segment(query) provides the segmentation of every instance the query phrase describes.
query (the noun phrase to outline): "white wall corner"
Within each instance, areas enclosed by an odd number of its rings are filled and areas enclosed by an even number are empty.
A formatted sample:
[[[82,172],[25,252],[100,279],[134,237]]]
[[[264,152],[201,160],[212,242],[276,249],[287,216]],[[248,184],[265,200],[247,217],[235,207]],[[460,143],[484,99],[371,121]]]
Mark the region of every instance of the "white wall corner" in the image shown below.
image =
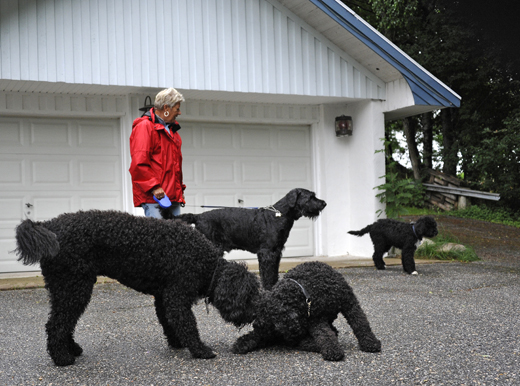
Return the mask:
[[[316,126],[315,138],[316,142],[317,186],[328,205],[320,217],[320,240],[318,253],[327,256],[338,256],[349,255],[353,257],[371,257],[373,250],[369,236],[359,238],[347,234],[348,230],[357,229],[370,223],[377,219],[376,211],[383,208],[376,197],[377,191],[374,187],[382,183],[380,177],[385,174],[384,154],[375,152],[383,147],[384,127],[383,101],[366,101],[347,105],[323,105],[320,109],[320,121]],[[336,117],[343,114],[351,116],[353,121],[353,136],[337,138],[334,129]]]

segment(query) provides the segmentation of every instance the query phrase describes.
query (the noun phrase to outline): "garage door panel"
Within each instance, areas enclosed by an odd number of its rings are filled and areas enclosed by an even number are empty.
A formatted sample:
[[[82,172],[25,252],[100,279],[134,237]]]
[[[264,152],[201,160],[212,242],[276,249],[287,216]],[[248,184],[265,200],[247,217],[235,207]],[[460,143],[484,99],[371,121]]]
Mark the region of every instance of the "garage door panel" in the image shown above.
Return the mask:
[[[119,210],[122,208],[121,195],[117,192],[109,192],[102,196],[99,195],[90,197],[84,196],[79,198],[79,206],[84,210],[98,209],[99,210]]]
[[[0,272],[39,271],[39,266],[24,266],[16,260],[16,256],[7,252],[15,248],[15,228],[21,220],[28,217],[38,221],[48,220],[62,213],[93,209],[109,209],[122,210],[122,174],[119,120],[22,118],[21,119],[0,117],[0,187],[2,194],[0,201]]]
[[[302,228],[295,226],[292,230],[286,244],[286,247],[282,254],[284,258],[285,257],[308,256],[308,245],[309,239],[312,239],[312,235],[311,228]]]
[[[8,146],[12,148],[22,148],[22,141],[23,137],[22,125],[21,121],[17,119],[4,118],[2,121],[2,128],[0,131],[0,143],[3,146]]]
[[[40,221],[47,220],[57,216],[62,213],[73,212],[73,198],[67,195],[63,195],[60,198],[58,193],[58,197],[54,196],[50,197],[34,197],[30,202],[33,206],[34,219]]]
[[[278,148],[290,152],[295,152],[296,154],[309,151],[311,147],[310,138],[307,134],[309,129],[287,129],[289,130],[278,131]]]
[[[278,164],[279,178],[279,182],[285,183],[298,184],[294,187],[304,187],[299,185],[303,184],[306,185],[310,179],[311,175],[311,166],[309,160],[302,159],[298,162],[287,162]]]
[[[67,148],[71,149],[73,146],[72,132],[69,122],[57,121],[51,122],[45,121],[45,123],[37,121],[29,123],[30,143],[32,147],[42,147],[46,149],[50,146],[53,147]]]
[[[24,160],[8,160],[6,155],[2,155],[0,159],[0,189],[7,189],[9,186],[14,187],[18,186],[22,186],[23,182],[23,174],[25,166]]]
[[[57,161],[39,160],[33,160],[31,163],[31,175],[32,177],[30,182],[32,186],[40,187],[43,185],[52,185],[53,187],[68,188],[72,187],[72,161],[68,160]]]
[[[85,149],[89,151],[93,151],[103,149],[102,154],[119,154],[120,140],[118,132],[113,130],[111,125],[86,123],[78,124],[78,147],[81,149]]]
[[[196,171],[195,169],[197,165],[194,159],[183,157],[182,169],[183,173],[183,182],[188,186],[192,186],[197,183],[196,176]]]
[[[312,189],[312,170],[310,128],[304,127],[266,125],[189,123],[184,125],[180,133],[183,139],[183,149],[187,204],[183,212],[200,213],[211,209],[200,206],[261,207],[272,205],[294,188]],[[295,224],[287,243],[284,257],[314,255],[314,223],[299,220]],[[234,259],[257,258],[252,254],[240,251],[234,251],[225,256]]]
[[[202,127],[201,132],[201,140],[202,148],[207,149],[215,150],[216,149],[229,149],[234,147],[234,136],[232,127],[215,125],[208,127],[209,126]]]
[[[223,184],[221,183],[235,184],[237,181],[235,169],[236,169],[235,161],[231,159],[227,160],[217,160],[206,160],[202,161],[202,171],[203,169],[202,182],[204,184]]]
[[[270,151],[272,151],[274,146],[274,142],[272,139],[272,132],[264,127],[261,128],[257,127],[248,127],[240,129],[240,147],[243,149]]]
[[[4,198],[0,198],[0,213],[2,213],[0,220],[0,222],[4,223],[9,222],[10,226],[12,221],[19,222],[23,217],[23,211],[24,197],[16,197],[8,198],[2,197]]]
[[[258,160],[254,161],[253,160],[249,161],[245,161],[241,163],[242,168],[241,179],[244,184],[265,183],[271,183],[274,179],[274,173],[273,173],[275,166],[274,162],[263,160]]]
[[[227,192],[223,192],[213,191],[215,192],[204,194],[203,197],[203,204],[201,205],[208,206],[219,206],[238,207],[238,195]],[[211,210],[210,208],[204,208],[203,212],[204,211]]]
[[[260,207],[264,207],[272,205],[279,200],[275,196],[275,194],[271,193],[258,194],[256,193],[245,193],[242,195],[243,203],[243,207],[254,207],[252,208]]]
[[[91,159],[78,159],[79,167],[79,188],[98,188],[113,189],[121,186],[121,180],[120,159],[112,159],[92,161]]]

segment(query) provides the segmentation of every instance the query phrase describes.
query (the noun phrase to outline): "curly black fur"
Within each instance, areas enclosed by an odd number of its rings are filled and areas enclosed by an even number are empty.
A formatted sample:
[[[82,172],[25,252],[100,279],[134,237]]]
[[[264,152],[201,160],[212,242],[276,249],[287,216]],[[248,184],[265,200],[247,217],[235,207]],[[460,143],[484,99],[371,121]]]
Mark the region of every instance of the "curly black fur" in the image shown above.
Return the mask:
[[[242,264],[227,261],[222,257],[223,253],[192,227],[181,223],[134,216],[121,211],[92,211],[64,214],[45,222],[23,221],[16,229],[17,253],[24,264],[40,263],[46,286],[50,296],[51,310],[46,326],[48,351],[55,364],[59,366],[71,365],[82,352],[81,348],[74,340],[73,335],[77,322],[89,303],[96,277],[102,275],[115,279],[123,284],[140,292],[154,296],[156,313],[170,346],[174,348],[187,347],[195,358],[211,358],[215,356],[212,350],[200,340],[195,318],[191,308],[198,299],[205,297],[216,307],[223,319],[238,326],[251,323],[254,318],[253,304],[258,297],[260,285],[257,277]]]
[[[351,288],[342,275],[325,263],[317,262],[307,262],[289,270],[279,282],[269,291],[264,292],[257,303],[256,308],[257,317],[253,323],[253,330],[236,341],[232,349],[234,353],[243,354],[257,349],[275,345],[287,345],[302,350],[322,353],[324,360],[338,361],[344,358],[344,351],[338,341],[338,332],[332,323],[341,312],[351,327],[359,343],[360,349],[367,352],[381,352],[381,343],[374,335],[365,314]],[[310,297],[310,309],[307,302],[306,294]]]
[[[326,202],[317,198],[315,193],[301,188],[293,189],[273,206],[281,215],[277,217],[275,211],[264,208],[259,209],[231,208],[218,209],[199,214],[184,214],[174,218],[196,225],[197,230],[201,232],[210,240],[225,251],[236,249],[244,250],[257,254],[261,279],[265,289],[269,289],[277,282],[279,265],[285,244],[295,221],[301,217],[316,218],[325,207]],[[173,219],[172,211],[167,209],[160,209],[164,219]]]
[[[430,216],[425,216],[420,218],[414,223],[411,224],[391,219],[381,219],[370,225],[358,231],[349,231],[348,233],[354,235],[361,236],[369,232],[374,247],[373,260],[377,269],[381,270],[385,270],[385,264],[383,258],[384,253],[388,252],[392,246],[396,247],[402,250],[402,263],[404,271],[410,274],[416,274],[414,255],[417,248],[416,244],[424,237],[434,237],[438,234],[436,221]]]

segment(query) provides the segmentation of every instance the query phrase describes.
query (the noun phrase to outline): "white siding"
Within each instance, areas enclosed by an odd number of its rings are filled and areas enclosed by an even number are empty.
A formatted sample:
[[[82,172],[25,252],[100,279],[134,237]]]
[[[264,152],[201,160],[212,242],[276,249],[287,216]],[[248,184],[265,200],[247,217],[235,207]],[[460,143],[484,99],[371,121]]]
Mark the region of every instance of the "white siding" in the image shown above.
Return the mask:
[[[68,0],[26,1],[0,0],[0,78],[5,79],[161,88],[170,85],[184,89],[381,99],[385,98],[385,84],[314,29],[274,0],[129,0]]]

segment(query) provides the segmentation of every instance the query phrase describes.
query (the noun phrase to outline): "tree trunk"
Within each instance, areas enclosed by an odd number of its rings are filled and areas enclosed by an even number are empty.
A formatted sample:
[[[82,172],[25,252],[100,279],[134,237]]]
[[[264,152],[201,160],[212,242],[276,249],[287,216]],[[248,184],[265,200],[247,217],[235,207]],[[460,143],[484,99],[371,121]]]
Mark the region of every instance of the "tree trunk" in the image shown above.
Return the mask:
[[[426,168],[433,169],[433,121],[432,119],[434,115],[430,112],[422,114],[423,136],[423,163]]]
[[[403,118],[403,126],[404,132],[406,139],[410,159],[415,180],[421,180],[420,169],[420,162],[419,155],[415,138],[416,130],[415,125],[415,121],[411,118]]]
[[[457,171],[458,157],[458,149],[456,143],[452,117],[452,108],[447,108],[442,110],[441,111],[442,126],[443,142],[443,149],[442,153],[443,159],[443,172],[449,175],[456,175]]]

